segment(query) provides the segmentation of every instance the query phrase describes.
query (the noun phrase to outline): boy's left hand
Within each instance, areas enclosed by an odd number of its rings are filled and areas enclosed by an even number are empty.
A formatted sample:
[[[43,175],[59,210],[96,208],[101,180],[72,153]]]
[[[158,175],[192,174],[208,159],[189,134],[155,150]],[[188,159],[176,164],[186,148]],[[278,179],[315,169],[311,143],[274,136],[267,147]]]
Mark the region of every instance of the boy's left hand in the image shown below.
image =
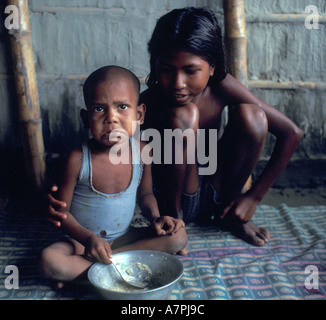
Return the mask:
[[[162,217],[154,218],[152,222],[153,227],[156,231],[156,234],[159,236],[164,235],[173,234],[179,231],[181,227],[185,227],[185,224],[183,220],[174,218],[170,216],[160,216]]]

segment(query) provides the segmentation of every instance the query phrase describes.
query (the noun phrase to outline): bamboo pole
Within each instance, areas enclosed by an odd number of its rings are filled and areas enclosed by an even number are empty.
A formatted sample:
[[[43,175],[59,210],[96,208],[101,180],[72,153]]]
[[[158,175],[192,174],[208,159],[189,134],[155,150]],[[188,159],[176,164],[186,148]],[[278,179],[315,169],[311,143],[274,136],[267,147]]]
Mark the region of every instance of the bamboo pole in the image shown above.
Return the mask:
[[[248,80],[248,88],[268,89],[291,90],[301,89],[318,90],[326,90],[326,82],[318,81],[284,81],[262,80]],[[73,80],[85,81],[88,76],[82,74],[80,75],[69,75],[65,76],[64,79]],[[37,76],[37,80],[48,79],[54,80],[58,78],[56,75],[38,74]],[[0,74],[0,79],[12,79],[13,76],[5,74]],[[146,77],[138,77],[141,84],[146,84]],[[63,78],[61,75],[61,79]]]
[[[42,123],[40,111],[33,52],[30,24],[29,17],[28,4],[28,0],[8,0],[8,5],[13,5],[18,8],[19,16],[19,29],[11,29],[9,33],[10,35],[14,74],[17,97],[19,120],[23,147],[26,167],[27,172],[34,188],[39,191],[43,190],[45,178],[45,164],[44,149],[42,131]]]
[[[232,75],[240,81],[244,85],[247,87],[247,44],[246,27],[244,7],[244,0],[224,0],[225,28],[225,38],[227,50],[228,62],[229,67]]]
[[[244,4],[244,0],[224,0],[224,12],[225,34],[225,38],[227,50],[228,64],[231,74],[241,82],[244,86],[248,87],[247,64],[247,45],[246,26]],[[250,176],[247,181],[244,187],[244,191],[250,189],[252,182],[252,177]],[[229,105],[229,112],[232,112],[232,108],[231,111]]]
[[[303,88],[313,90],[326,90],[326,82],[321,82],[323,81],[318,82],[310,81],[312,82],[306,81],[307,82],[299,81],[281,81],[281,82],[265,80],[252,80],[248,81],[248,87],[254,88],[269,89],[291,90],[299,89]]]
[[[300,23],[300,24],[304,23],[307,18],[311,16],[311,14],[259,14],[259,16],[254,15],[256,16],[251,15],[246,17],[246,22],[249,23]],[[322,24],[326,24],[326,15],[324,14],[319,14],[315,16],[318,18],[318,23]]]

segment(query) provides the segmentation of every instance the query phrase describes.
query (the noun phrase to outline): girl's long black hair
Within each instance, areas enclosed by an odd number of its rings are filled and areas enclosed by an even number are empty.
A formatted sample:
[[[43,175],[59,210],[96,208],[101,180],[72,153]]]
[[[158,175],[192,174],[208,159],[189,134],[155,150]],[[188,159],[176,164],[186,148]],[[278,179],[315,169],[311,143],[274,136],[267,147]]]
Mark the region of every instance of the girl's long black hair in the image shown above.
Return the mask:
[[[206,61],[212,66],[215,66],[215,71],[211,81],[214,82],[220,81],[225,78],[227,72],[224,46],[222,34],[215,14],[209,8],[199,8],[190,7],[186,8],[173,10],[160,18],[157,23],[150,40],[148,43],[148,51],[150,55],[150,73],[147,79],[147,84],[149,88],[157,83],[156,70],[156,61],[159,57],[163,57],[169,50],[183,50],[199,56]]]

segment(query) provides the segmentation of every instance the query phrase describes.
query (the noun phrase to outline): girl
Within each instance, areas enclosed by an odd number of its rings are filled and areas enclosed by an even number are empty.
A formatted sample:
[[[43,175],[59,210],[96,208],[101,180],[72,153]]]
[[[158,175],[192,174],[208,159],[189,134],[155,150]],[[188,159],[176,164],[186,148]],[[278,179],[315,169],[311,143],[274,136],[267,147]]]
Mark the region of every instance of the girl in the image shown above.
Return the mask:
[[[217,152],[217,171],[209,176],[199,177],[197,164],[187,164],[186,142],[183,147],[183,164],[153,164],[153,176],[155,191],[161,211],[188,221],[206,214],[217,216],[219,224],[247,242],[259,246],[263,245],[271,238],[266,228],[259,228],[250,222],[259,203],[287,164],[301,139],[302,133],[294,123],[275,109],[252,94],[238,81],[227,73],[222,35],[216,17],[208,8],[186,8],[174,10],[159,19],[148,45],[150,57],[150,74],[147,81],[148,89],[141,94],[140,102],[146,104],[147,110],[144,128],[168,129],[205,129],[207,136],[209,129],[222,130],[222,110],[229,105],[229,119],[221,138],[216,142]],[[245,183],[256,165],[264,145],[266,135],[268,131],[276,137],[276,143],[270,159],[264,171],[247,192],[241,193]]]

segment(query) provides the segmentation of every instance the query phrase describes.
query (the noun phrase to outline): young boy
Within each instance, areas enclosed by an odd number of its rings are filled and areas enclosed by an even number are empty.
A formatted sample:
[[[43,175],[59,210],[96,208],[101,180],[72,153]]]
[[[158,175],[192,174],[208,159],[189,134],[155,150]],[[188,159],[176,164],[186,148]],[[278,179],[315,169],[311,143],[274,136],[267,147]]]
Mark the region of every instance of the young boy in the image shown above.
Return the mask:
[[[46,277],[60,282],[73,280],[83,273],[96,261],[109,264],[112,254],[123,251],[141,249],[149,249],[184,254],[187,238],[183,221],[167,216],[160,217],[157,203],[152,191],[151,165],[143,165],[140,156],[144,144],[138,142],[132,137],[135,130],[135,123],[142,125],[145,113],[145,104],[138,105],[140,84],[136,76],[128,70],[117,66],[108,66],[99,69],[90,75],[84,85],[84,99],[87,110],[81,110],[81,116],[85,127],[91,131],[92,138],[78,150],[73,150],[68,159],[63,184],[59,189],[59,199],[68,205],[63,210],[66,218],[61,221],[61,228],[69,237],[51,245],[42,251],[40,262],[41,273]],[[138,229],[130,227],[135,208],[137,189],[139,196],[139,203],[143,213],[152,223],[151,227]]]

